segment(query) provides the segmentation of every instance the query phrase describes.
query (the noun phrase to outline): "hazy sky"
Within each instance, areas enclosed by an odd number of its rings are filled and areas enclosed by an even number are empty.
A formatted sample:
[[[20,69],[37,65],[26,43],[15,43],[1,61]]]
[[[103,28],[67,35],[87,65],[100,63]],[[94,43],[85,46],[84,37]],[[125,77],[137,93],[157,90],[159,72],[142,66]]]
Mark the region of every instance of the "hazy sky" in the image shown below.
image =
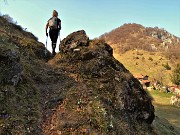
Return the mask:
[[[3,14],[8,14],[23,27],[37,36],[41,42],[45,43],[46,38],[45,33],[45,27],[47,20],[51,17],[53,9],[56,9],[59,13],[59,17],[62,21],[61,39],[65,37],[69,34],[75,31],[79,30],[84,29],[89,37],[93,38],[97,37],[106,32],[108,32],[115,28],[119,27],[125,23],[137,23],[147,27],[153,27],[157,26],[161,28],[164,28],[171,33],[179,37],[180,37],[180,0],[6,0],[9,2],[5,5],[4,0],[0,0],[0,12]]]

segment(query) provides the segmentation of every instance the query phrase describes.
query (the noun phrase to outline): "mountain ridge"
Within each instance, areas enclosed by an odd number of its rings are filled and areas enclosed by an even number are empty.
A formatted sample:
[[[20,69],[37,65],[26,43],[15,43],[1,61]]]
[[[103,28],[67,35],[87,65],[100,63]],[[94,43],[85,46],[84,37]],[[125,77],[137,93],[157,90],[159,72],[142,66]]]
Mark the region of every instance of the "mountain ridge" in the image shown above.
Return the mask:
[[[166,50],[171,48],[178,47],[180,46],[180,38],[173,35],[168,32],[164,29],[161,29],[157,27],[152,28],[150,27],[145,27],[139,24],[133,23],[128,23],[130,24],[125,24],[109,32],[104,34],[99,37],[101,39],[103,39],[112,46],[117,49],[121,52],[124,52],[128,50],[139,49],[141,49],[149,51]]]

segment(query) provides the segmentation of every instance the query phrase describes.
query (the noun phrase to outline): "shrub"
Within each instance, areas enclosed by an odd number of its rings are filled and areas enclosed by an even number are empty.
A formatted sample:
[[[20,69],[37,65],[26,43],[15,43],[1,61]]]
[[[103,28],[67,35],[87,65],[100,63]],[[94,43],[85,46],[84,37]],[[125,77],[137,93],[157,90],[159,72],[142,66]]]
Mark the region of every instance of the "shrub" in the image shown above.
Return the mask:
[[[7,14],[3,15],[2,17],[5,19],[10,23],[16,24],[18,23],[14,21],[12,17],[11,17]]]
[[[171,68],[168,63],[168,61],[166,64],[162,64],[163,67],[167,70],[171,70]]]
[[[153,61],[153,58],[151,57],[149,57],[148,60]]]
[[[142,61],[145,61],[145,57],[142,57]]]
[[[158,62],[155,62],[154,65],[158,65]]]

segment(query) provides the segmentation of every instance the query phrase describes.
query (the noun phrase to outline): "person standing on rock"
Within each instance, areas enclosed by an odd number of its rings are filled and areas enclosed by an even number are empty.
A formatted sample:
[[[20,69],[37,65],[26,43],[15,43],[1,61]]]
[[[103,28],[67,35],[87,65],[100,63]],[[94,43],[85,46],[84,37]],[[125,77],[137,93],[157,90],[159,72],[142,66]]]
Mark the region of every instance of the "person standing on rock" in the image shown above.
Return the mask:
[[[46,35],[48,38],[48,33],[47,31],[49,26],[49,32],[50,38],[52,42],[52,54],[54,57],[56,53],[55,50],[57,41],[59,33],[61,29],[61,21],[58,17],[58,12],[55,10],[53,10],[53,12],[52,16],[48,21],[46,25]]]

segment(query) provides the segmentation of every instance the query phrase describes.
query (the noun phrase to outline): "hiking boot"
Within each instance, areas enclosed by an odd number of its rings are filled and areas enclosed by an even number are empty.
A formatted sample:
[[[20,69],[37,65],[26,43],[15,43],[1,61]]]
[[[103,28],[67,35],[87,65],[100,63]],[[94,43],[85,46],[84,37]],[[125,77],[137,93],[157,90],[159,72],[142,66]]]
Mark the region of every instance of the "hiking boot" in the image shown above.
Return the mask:
[[[52,56],[55,56],[56,54],[55,49],[53,49],[52,54]]]
[[[56,52],[53,52],[53,56],[57,55],[56,54]]]

